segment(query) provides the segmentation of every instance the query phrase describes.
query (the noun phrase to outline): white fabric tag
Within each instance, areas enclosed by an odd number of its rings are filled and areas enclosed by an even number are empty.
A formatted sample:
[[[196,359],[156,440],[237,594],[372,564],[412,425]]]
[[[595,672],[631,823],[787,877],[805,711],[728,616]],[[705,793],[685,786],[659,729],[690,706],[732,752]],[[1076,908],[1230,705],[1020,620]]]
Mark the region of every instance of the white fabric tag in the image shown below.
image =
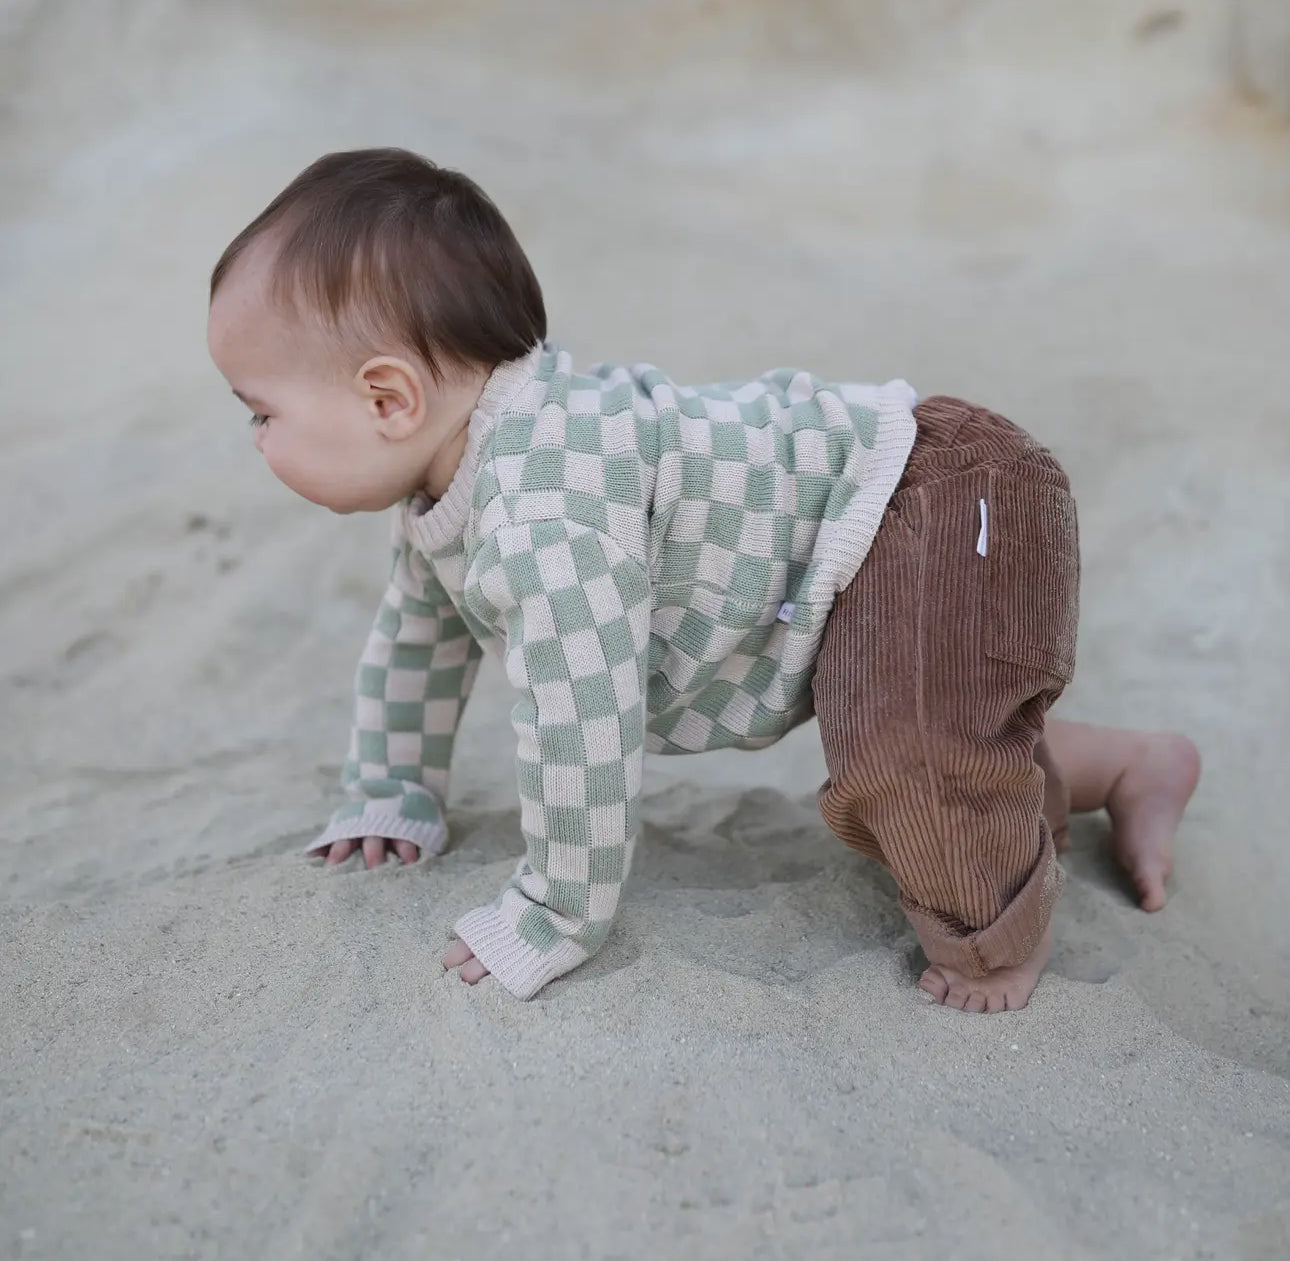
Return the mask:
[[[988,545],[988,509],[986,500],[983,498],[979,500],[980,516],[980,528],[976,548],[978,554],[983,557],[987,555]]]
[[[780,606],[776,616],[776,620],[787,623],[791,621],[795,611],[795,603],[791,601],[785,601]]]

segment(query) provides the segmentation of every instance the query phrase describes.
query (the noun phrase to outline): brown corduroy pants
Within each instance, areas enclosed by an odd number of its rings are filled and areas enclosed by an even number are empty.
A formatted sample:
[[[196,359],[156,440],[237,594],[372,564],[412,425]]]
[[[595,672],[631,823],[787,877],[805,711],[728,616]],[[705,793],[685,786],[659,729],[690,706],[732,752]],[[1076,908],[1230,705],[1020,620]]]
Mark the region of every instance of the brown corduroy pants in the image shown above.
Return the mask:
[[[973,977],[1027,959],[1045,930],[1062,883],[1052,833],[1065,826],[1060,783],[1042,742],[1045,713],[1072,677],[1075,654],[1079,568],[1076,515],[1067,478],[1053,455],[1006,419],[956,399],[935,397],[916,406],[917,436],[901,482],[857,577],[839,596],[823,636],[813,695],[829,776],[818,795],[822,814],[843,841],[890,868],[900,887],[902,904],[930,961],[950,965]]]

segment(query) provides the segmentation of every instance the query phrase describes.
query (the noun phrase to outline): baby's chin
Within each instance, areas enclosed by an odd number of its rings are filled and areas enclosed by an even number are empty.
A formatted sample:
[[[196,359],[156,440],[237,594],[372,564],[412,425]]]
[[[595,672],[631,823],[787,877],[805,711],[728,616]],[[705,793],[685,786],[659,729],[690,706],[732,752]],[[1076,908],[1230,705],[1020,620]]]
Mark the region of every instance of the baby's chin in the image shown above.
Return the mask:
[[[393,491],[380,493],[375,493],[360,497],[341,494],[333,495],[323,492],[308,492],[297,489],[296,493],[310,503],[328,510],[336,515],[346,516],[362,513],[376,513],[385,511],[399,503],[408,496]]]
[[[319,506],[326,508],[334,514],[344,516],[354,515],[362,513],[377,513],[385,511],[401,502],[401,498],[383,499],[355,504],[351,503],[341,504],[311,500]]]

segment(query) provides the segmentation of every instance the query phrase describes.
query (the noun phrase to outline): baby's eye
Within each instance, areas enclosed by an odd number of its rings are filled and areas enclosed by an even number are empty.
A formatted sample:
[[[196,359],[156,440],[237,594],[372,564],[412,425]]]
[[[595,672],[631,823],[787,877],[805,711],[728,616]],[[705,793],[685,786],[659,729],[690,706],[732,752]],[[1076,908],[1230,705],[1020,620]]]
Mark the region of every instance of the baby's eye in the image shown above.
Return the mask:
[[[252,414],[250,418],[250,424],[254,427],[259,427],[267,423],[268,418],[265,414]]]

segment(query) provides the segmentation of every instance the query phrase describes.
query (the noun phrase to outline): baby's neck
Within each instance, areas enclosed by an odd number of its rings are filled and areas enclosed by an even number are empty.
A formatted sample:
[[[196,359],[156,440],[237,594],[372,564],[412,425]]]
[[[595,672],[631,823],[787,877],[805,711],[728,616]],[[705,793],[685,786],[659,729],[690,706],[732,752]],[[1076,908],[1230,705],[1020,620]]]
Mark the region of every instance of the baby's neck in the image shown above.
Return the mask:
[[[451,435],[437,451],[427,471],[425,489],[428,495],[436,501],[443,498],[462,461],[467,444],[469,416],[466,424]]]
[[[436,447],[427,469],[425,484],[426,493],[435,501],[442,499],[462,462],[467,446],[470,422],[490,375],[488,370],[482,369],[451,387],[444,399],[443,414],[453,418],[442,425],[443,437]]]

